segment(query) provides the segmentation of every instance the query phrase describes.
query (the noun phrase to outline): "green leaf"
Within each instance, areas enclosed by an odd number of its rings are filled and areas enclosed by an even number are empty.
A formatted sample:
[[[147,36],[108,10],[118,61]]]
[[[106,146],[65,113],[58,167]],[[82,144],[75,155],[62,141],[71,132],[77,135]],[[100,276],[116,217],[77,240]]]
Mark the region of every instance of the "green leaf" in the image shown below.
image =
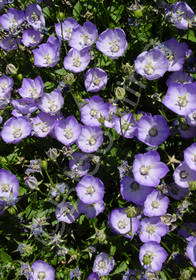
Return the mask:
[[[46,89],[52,89],[54,87],[54,83],[47,81],[44,85]]]
[[[112,245],[110,248],[110,257],[113,257],[116,251],[116,246]]]
[[[112,274],[109,275],[112,276],[118,274],[122,272],[125,272],[127,270],[127,266],[126,262],[122,262]]]
[[[181,38],[186,39],[190,41],[195,42],[196,42],[196,38],[195,34],[193,30],[189,30],[188,34],[185,35]]]
[[[26,189],[20,186],[19,189],[19,194],[17,195],[21,196],[23,195],[28,191]]]
[[[162,271],[160,271],[159,274],[162,280],[167,280],[167,278],[164,272]]]
[[[9,263],[7,262],[12,262],[12,259],[10,255],[3,251],[1,251],[0,254],[1,258],[0,256],[2,262],[5,264]]]
[[[76,20],[78,20],[80,17],[82,13],[81,14],[82,10],[82,4],[81,6],[80,1],[78,1],[74,7],[73,10],[73,15]]]
[[[56,70],[55,73],[63,76],[66,75],[66,70],[63,68]]]

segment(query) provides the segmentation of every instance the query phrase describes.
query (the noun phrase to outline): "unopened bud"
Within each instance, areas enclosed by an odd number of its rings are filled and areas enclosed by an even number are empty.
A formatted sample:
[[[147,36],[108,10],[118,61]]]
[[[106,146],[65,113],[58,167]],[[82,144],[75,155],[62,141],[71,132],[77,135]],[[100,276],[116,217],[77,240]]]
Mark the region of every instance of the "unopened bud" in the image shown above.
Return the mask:
[[[136,208],[133,206],[128,206],[125,210],[125,212],[128,218],[132,218],[136,216],[137,212]]]
[[[55,161],[57,158],[59,154],[57,149],[55,148],[49,148],[49,149],[46,153],[49,158],[53,161]]]
[[[58,18],[61,22],[65,17],[65,15],[62,11],[57,14],[57,20]]]
[[[120,87],[116,87],[114,91],[115,93],[116,98],[120,100],[124,99],[126,93],[124,88]]]
[[[38,182],[36,178],[37,177],[31,176],[27,177],[25,179],[25,185],[31,189],[33,190],[34,189],[38,186]]]
[[[17,68],[12,64],[8,64],[6,67],[6,74],[14,75],[17,74]]]

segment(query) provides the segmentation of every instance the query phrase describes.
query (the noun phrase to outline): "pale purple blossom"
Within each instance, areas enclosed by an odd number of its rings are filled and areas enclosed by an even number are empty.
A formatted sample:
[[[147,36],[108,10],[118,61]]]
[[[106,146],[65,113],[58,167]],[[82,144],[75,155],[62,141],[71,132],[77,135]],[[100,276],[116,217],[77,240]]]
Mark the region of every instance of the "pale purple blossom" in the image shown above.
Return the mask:
[[[85,77],[85,87],[87,91],[91,92],[95,92],[99,91],[105,87],[107,83],[107,74],[103,69],[97,68],[91,68],[86,72]]]
[[[28,5],[25,11],[25,15],[26,19],[30,26],[32,26],[35,30],[40,29],[44,27],[45,27],[45,19],[43,15],[41,7],[37,4],[31,4],[29,5]]]
[[[180,29],[184,29],[185,30],[189,28],[189,22],[194,16],[194,12],[189,5],[185,2],[182,2],[180,1],[173,4],[167,8],[166,13],[166,18],[178,28]]]
[[[32,51],[34,55],[34,64],[38,67],[51,67],[55,66],[60,59],[60,55],[59,44],[55,45],[57,44],[46,42],[48,43],[46,43],[39,45],[39,48],[32,50]]]
[[[113,128],[115,125],[115,114],[117,110],[117,106],[114,105],[109,103],[105,103],[108,104],[108,116],[104,121],[104,123],[105,127],[109,128]]]
[[[81,213],[85,213],[87,217],[91,218],[92,219],[98,215],[102,212],[104,211],[105,207],[104,201],[102,200],[99,201],[95,203],[88,204],[84,203],[81,201],[79,201],[78,206],[78,211]]]
[[[147,217],[160,216],[166,214],[169,204],[169,198],[161,193],[160,195],[158,190],[155,190],[149,194],[146,199],[144,203],[144,210],[143,208],[144,215],[149,216]]]
[[[153,147],[155,147],[159,145],[166,140],[170,133],[170,131],[167,122],[163,116],[161,115],[157,115],[153,116],[149,115],[146,115],[141,117],[138,123],[137,136],[138,139],[143,142],[147,145]]]
[[[97,272],[100,276],[104,276],[109,275],[110,271],[114,268],[115,261],[113,257],[111,258],[109,258],[109,255],[107,253],[103,252],[96,256],[93,266],[93,272]]]
[[[87,153],[91,153],[97,151],[100,146],[102,145],[103,141],[103,134],[102,130],[98,127],[83,126],[81,132],[76,142],[77,146],[82,150],[80,151]]]
[[[69,162],[69,167],[71,171],[75,171],[81,177],[87,174],[90,168],[90,164],[88,155],[87,155],[83,153],[77,152],[73,154],[72,153],[72,157]]]
[[[60,23],[56,23],[55,26],[55,31],[59,40],[64,40],[69,41],[71,38],[72,33],[73,29],[74,29],[79,26],[76,20],[71,17],[67,19],[64,22]]]
[[[40,260],[36,260],[31,266],[32,272],[31,272],[29,280],[35,280],[46,279],[55,280],[55,269],[51,266],[45,262]]]
[[[18,10],[13,8],[10,8],[7,13],[0,16],[0,24],[5,30],[10,32],[10,33],[14,35],[17,34],[17,30],[19,26],[20,27],[24,20],[24,12],[22,10]]]
[[[134,138],[132,137],[136,136],[137,130],[137,123],[134,118],[132,113],[128,113],[124,115],[121,118],[115,117],[114,122],[115,122],[114,127],[119,135],[121,135],[126,138]]]
[[[196,171],[196,143],[193,143],[192,145],[187,148],[184,152],[184,158],[185,162],[189,167],[192,170]]]
[[[37,102],[36,104],[35,99],[31,98],[24,98],[20,99],[16,99],[16,100],[14,99],[10,101],[10,102],[14,108],[15,108],[17,112],[23,115],[25,115],[30,114],[34,112],[38,109]]]
[[[125,210],[127,209],[125,208],[116,208],[112,210],[108,217],[108,224],[110,228],[115,234],[119,234],[123,235],[127,238],[132,239],[136,233],[138,229],[140,224],[139,220],[135,217],[130,219],[131,218],[128,218]]]
[[[132,171],[135,179],[138,183],[142,185],[147,186],[155,187],[159,185],[160,181],[161,178],[165,177],[169,170],[167,166],[167,165],[160,161],[160,157],[157,151],[150,151],[144,154],[137,154],[133,163],[133,167]]]
[[[19,188],[19,181],[16,176],[9,172],[8,170],[4,169],[0,169],[0,197],[3,198],[3,197],[7,198],[11,196],[17,197],[18,196]]]
[[[1,136],[4,142],[8,143],[12,143],[15,144],[19,142],[24,138],[25,138],[30,135],[32,129],[30,120],[29,119],[25,117],[21,117],[17,118],[11,117],[11,118],[7,120],[4,124],[3,128],[1,131]]]
[[[144,266],[145,269],[150,268],[154,271],[160,271],[162,267],[162,265],[165,261],[167,259],[168,255],[164,248],[163,248],[156,242],[152,241],[150,242],[144,243],[142,247],[140,248],[139,259],[142,266]]]
[[[196,175],[195,170],[190,169],[190,168],[186,163],[184,160],[175,170],[173,174],[173,177],[176,184],[182,188],[189,188],[189,182],[194,181],[196,180]]]
[[[81,121],[85,124],[91,126],[101,126],[101,122],[99,122],[99,119],[102,118],[107,118],[109,113],[108,106],[108,104],[104,102],[102,98],[100,96],[96,95],[97,96],[92,96],[91,98],[87,99],[84,100],[84,105],[81,106]]]
[[[33,135],[37,136],[42,138],[47,136],[53,129],[55,125],[56,120],[56,116],[52,116],[49,114],[41,111],[37,116],[31,119],[32,123],[32,127],[33,131],[32,130]]]
[[[86,204],[91,204],[96,203],[101,200],[103,200],[104,194],[104,190],[105,188],[103,182],[98,178],[91,175],[88,175],[84,176],[78,184],[77,183],[76,190],[77,194],[81,201]]]
[[[30,28],[24,31],[23,32],[22,36],[22,40],[21,40],[24,45],[28,47],[34,47],[41,42],[42,38],[42,36],[41,32],[32,28]]]
[[[79,51],[73,48],[71,48],[68,53],[64,60],[63,64],[65,69],[70,71],[74,73],[78,73],[84,71],[88,65],[90,61],[91,58],[89,54],[88,50],[83,50]]]
[[[140,226],[140,232],[139,236],[141,241],[145,243],[150,241],[154,241],[158,243],[162,242],[161,241],[161,237],[162,237],[168,233],[168,229],[170,229],[161,221],[160,217],[152,217],[148,218],[145,218],[141,221]]]
[[[66,202],[64,201],[60,203],[56,206],[55,215],[58,221],[64,222],[70,224],[72,223],[78,218],[79,214],[72,204],[70,202]]]
[[[191,261],[194,267],[196,267],[196,236],[194,239],[189,242],[186,248],[186,252],[188,257]]]
[[[128,44],[126,40],[126,36],[125,32],[122,29],[118,28],[113,29],[115,30],[110,29],[106,30],[99,35],[98,40],[96,43],[96,48],[107,56],[113,59],[115,59],[121,56],[123,56]]]
[[[166,85],[169,87],[171,83],[175,82],[178,83],[183,84],[192,83],[193,81],[193,77],[188,75],[188,73],[180,71],[175,71],[177,72],[172,73],[169,77],[166,82]]]
[[[58,113],[63,106],[64,104],[64,99],[60,91],[56,89],[57,90],[55,90],[48,94],[49,93],[44,94],[41,98],[38,104],[39,109],[44,112],[53,115]]]
[[[174,112],[182,116],[188,115],[189,114],[194,110],[195,110],[196,97],[195,93],[196,89],[196,83],[185,84],[171,83],[169,87],[167,93],[162,101],[164,105]]]
[[[168,193],[173,199],[177,200],[181,200],[181,199],[189,194],[189,189],[185,188],[183,188],[179,186],[175,183],[171,183],[169,186]]]
[[[19,44],[20,44],[21,40],[20,38],[16,38],[12,36],[7,36],[9,37],[4,38],[6,39],[0,40],[0,46],[3,50],[8,51],[17,49]]]
[[[18,89],[18,93],[24,98],[32,98],[36,99],[42,96],[43,94],[44,88],[44,84],[40,76],[37,76],[34,80],[29,78],[24,78],[22,82],[22,87]]]
[[[98,32],[94,24],[89,21],[86,21],[83,26],[78,26],[74,29],[73,29],[70,41],[69,42],[69,46],[74,48],[80,51],[80,50],[85,49],[90,49],[90,46],[94,43],[97,38]]]
[[[55,135],[58,141],[59,140],[62,144],[67,145],[71,145],[78,140],[78,138],[81,132],[81,126],[77,121],[73,115],[72,115],[64,119],[60,120],[56,122],[55,127]]]
[[[143,205],[144,202],[148,194],[150,194],[153,190],[153,188],[152,187],[144,186],[139,184],[132,178],[128,176],[124,176],[120,182],[120,191],[123,198],[124,199],[128,201],[130,201],[138,205]]]
[[[165,56],[159,49],[155,48],[149,51],[145,51],[143,52],[139,55],[138,56],[135,61],[135,69],[137,73],[146,78],[149,80],[154,80],[159,78],[163,76],[168,69],[168,62]]]

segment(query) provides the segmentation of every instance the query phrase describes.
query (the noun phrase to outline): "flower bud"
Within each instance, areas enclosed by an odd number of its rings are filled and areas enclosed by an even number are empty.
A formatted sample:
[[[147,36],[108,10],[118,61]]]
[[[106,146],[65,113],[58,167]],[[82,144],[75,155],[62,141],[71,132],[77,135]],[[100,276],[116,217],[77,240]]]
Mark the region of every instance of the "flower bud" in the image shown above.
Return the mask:
[[[31,189],[33,190],[38,186],[38,182],[36,178],[37,177],[31,176],[27,177],[25,179],[25,185]]]
[[[57,20],[58,18],[61,22],[65,17],[65,14],[61,11],[57,14]]]
[[[104,228],[103,230],[97,230],[97,233],[96,234],[98,239],[100,243],[102,243],[106,240],[106,236]]]
[[[123,100],[125,96],[125,92],[126,93],[124,88],[120,87],[116,87],[114,91],[115,93],[116,98],[120,100]]]
[[[133,206],[128,206],[125,210],[125,212],[128,218],[132,218],[136,216],[137,212],[136,208]]]
[[[17,74],[17,70],[18,71],[16,67],[12,64],[11,63],[7,65],[6,68],[6,74],[14,75]]]
[[[59,154],[57,149],[55,148],[49,148],[49,149],[46,153],[49,158],[53,161],[55,161],[57,158]]]

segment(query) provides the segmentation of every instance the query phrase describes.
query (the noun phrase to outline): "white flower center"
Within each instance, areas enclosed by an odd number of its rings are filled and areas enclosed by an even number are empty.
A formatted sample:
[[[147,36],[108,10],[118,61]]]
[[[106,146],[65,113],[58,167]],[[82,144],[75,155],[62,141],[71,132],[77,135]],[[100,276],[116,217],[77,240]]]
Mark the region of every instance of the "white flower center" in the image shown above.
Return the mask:
[[[106,266],[104,261],[100,261],[98,264],[99,268],[102,269],[106,269]]]
[[[182,170],[180,173],[180,177],[181,179],[185,179],[190,178],[187,170]]]
[[[20,138],[22,136],[22,132],[20,128],[18,128],[14,127],[14,129],[13,134],[14,138]]]
[[[126,228],[127,224],[128,225],[125,221],[125,217],[124,219],[119,221],[118,223],[118,227],[119,229],[123,229]]]
[[[3,192],[8,192],[10,189],[9,184],[2,183],[1,190]]]
[[[68,128],[70,129],[64,129],[65,132],[64,135],[67,139],[71,139],[73,136],[72,128]]]
[[[90,113],[90,114],[92,117],[96,117],[98,113],[98,111],[93,108]]]
[[[158,200],[154,200],[151,204],[152,207],[156,209],[161,205],[156,201]]]
[[[87,139],[89,144],[91,145],[91,146],[96,144],[97,141],[95,137],[93,136],[91,136],[90,139]]]
[[[53,59],[51,58],[49,53],[48,52],[44,58],[45,59],[47,64],[49,65],[53,63]]]
[[[79,56],[78,56],[74,58],[73,59],[73,64],[75,67],[79,67],[81,64],[80,59],[79,61]]]
[[[178,101],[177,102],[180,107],[186,107],[186,106],[188,103],[186,99],[187,97],[187,93],[184,97],[180,96],[178,96]]]
[[[3,82],[1,84],[1,88],[3,92],[5,92],[8,86],[7,87],[7,83]]]
[[[151,128],[149,131],[149,135],[152,137],[156,137],[158,134],[158,129],[155,127]]]
[[[40,20],[39,14],[38,16],[34,11],[33,14],[31,16],[32,22],[35,22]]]
[[[145,65],[144,72],[148,75],[150,75],[154,73],[155,69],[153,65],[152,66],[152,61],[149,61],[149,63]]]
[[[110,46],[111,44],[110,50],[115,53],[119,51],[120,48],[117,43],[117,40],[112,41],[114,42],[109,42]]]
[[[68,39],[71,39],[72,32],[72,28],[70,26],[69,28],[64,31],[67,32],[67,35],[66,35]]]
[[[152,225],[148,225],[146,228],[146,232],[151,235],[153,235],[157,228],[153,227]]]
[[[92,82],[96,85],[99,85],[100,83],[100,78],[99,80],[97,76],[94,76],[94,81]]]
[[[92,185],[86,189],[86,193],[92,195],[95,191],[95,189]]]
[[[41,280],[46,280],[46,279],[45,275],[46,276],[45,272],[39,272],[38,275],[38,279]]]
[[[152,166],[147,167],[143,166],[140,168],[140,174],[146,176],[144,175],[148,175],[149,174],[149,170],[151,167]]]

